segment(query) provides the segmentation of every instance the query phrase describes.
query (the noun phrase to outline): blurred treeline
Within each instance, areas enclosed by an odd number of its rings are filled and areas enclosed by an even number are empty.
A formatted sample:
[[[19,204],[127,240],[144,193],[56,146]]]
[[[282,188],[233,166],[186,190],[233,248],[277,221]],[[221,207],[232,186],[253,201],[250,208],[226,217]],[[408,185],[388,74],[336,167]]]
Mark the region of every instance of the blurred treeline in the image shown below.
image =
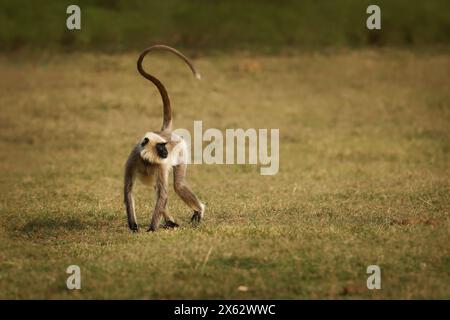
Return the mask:
[[[161,42],[183,48],[201,50],[258,50],[270,52],[293,48],[314,48],[348,46],[354,47],[369,46],[425,46],[446,45],[450,44],[450,0],[287,0],[79,0],[0,0],[0,51],[13,51],[19,49],[98,50],[117,51],[139,49],[153,43]],[[382,31],[370,31],[366,29],[366,9],[369,4],[377,4],[382,8]],[[82,13],[82,31],[69,31],[66,27],[66,7],[71,4],[80,5]]]

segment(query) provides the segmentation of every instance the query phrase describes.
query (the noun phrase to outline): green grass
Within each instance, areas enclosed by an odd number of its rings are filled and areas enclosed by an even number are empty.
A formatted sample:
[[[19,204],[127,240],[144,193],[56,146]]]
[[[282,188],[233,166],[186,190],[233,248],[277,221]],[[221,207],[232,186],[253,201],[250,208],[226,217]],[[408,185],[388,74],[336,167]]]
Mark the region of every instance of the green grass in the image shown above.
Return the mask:
[[[337,1],[293,0],[245,0],[189,0],[142,1],[116,0],[45,0],[38,3],[25,0],[2,0],[0,4],[0,51],[12,51],[24,48],[33,51],[41,49],[117,51],[142,50],[145,43],[163,42],[181,48],[187,48],[197,52],[231,51],[244,49],[259,52],[277,52],[286,50],[350,46],[354,47],[373,46],[448,46],[450,42],[450,2],[446,0],[379,0],[375,3],[381,7],[382,30],[370,31],[366,29],[367,7],[375,2],[368,0],[341,0]],[[69,31],[66,27],[66,7],[75,3],[81,7],[81,31]]]
[[[166,85],[173,100],[176,127],[192,129],[193,120],[203,120],[203,128],[280,128],[280,172],[274,176],[260,176],[258,166],[192,165],[188,171],[188,182],[208,206],[203,225],[195,228],[189,224],[190,210],[171,192],[169,206],[172,214],[182,226],[179,230],[133,234],[128,231],[122,200],[123,165],[131,148],[144,132],[159,128],[161,121],[160,99],[155,89],[138,75],[135,69],[136,52],[120,55],[80,54],[64,55],[0,56],[0,193],[0,298],[209,298],[289,298],[450,298],[449,214],[450,60],[448,55],[440,53],[417,53],[401,50],[344,50],[331,53],[307,53],[289,56],[271,56],[243,54],[203,56],[194,61],[205,81],[196,82],[182,63],[170,56],[156,54],[147,65]],[[152,191],[141,186],[136,190],[138,219],[143,229],[149,223],[153,202]],[[82,275],[82,291],[68,291],[65,286],[67,265],[79,264]],[[366,267],[372,264],[380,265],[382,272],[382,290],[369,291],[366,287]],[[248,292],[238,291],[238,286],[248,286]]]

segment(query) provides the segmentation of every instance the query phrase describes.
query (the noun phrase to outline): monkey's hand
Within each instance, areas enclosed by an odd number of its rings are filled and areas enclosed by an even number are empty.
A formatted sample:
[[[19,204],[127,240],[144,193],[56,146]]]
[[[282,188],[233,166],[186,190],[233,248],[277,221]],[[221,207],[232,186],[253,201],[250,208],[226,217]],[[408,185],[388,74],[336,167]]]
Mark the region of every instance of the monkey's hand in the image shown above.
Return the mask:
[[[166,222],[163,226],[163,228],[167,229],[171,229],[179,227],[179,224],[178,224],[174,222],[169,220],[169,221]]]
[[[139,227],[138,227],[137,223],[130,223],[129,225],[129,229],[133,232],[137,232],[139,231]]]
[[[201,216],[200,212],[194,211],[194,214],[192,215],[191,222],[194,224],[199,224],[201,220],[202,216]]]

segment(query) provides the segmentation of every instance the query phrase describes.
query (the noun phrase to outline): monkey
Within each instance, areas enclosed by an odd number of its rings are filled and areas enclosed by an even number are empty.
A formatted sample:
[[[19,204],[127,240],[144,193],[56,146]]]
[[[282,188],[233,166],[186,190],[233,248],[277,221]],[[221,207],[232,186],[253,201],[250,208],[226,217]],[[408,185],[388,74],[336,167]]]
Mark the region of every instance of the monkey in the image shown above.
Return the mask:
[[[139,232],[135,211],[135,205],[132,193],[136,180],[138,180],[145,185],[155,187],[156,201],[153,211],[150,224],[147,231],[156,231],[159,227],[162,217],[165,221],[164,228],[175,228],[179,226],[170,214],[168,208],[168,182],[170,171],[173,170],[173,185],[175,192],[193,211],[191,222],[197,225],[204,218],[205,206],[190,189],[185,181],[187,165],[187,144],[181,137],[173,133],[172,109],[168,94],[163,84],[155,77],[147,73],[142,66],[142,61],[147,54],[155,50],[164,50],[173,53],[186,63],[196,78],[200,80],[200,75],[186,56],[174,48],[163,45],[154,45],[144,50],[140,55],[137,61],[137,69],[140,74],[155,85],[161,96],[163,104],[163,122],[160,131],[147,132],[133,148],[125,164],[124,185],[124,199],[129,229],[134,232]]]

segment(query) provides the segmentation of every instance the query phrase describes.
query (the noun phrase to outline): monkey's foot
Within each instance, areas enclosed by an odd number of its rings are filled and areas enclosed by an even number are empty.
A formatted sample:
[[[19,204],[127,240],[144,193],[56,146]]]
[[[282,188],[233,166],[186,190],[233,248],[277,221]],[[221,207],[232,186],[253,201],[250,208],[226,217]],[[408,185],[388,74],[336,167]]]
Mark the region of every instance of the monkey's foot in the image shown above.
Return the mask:
[[[195,224],[199,224],[202,219],[204,215],[205,210],[205,206],[204,204],[200,204],[201,208],[201,211],[194,211],[194,213],[191,219],[191,222]]]
[[[194,213],[191,219],[191,222],[195,224],[199,224],[201,220],[202,216],[201,216],[200,212],[194,211]]]
[[[138,232],[139,230],[138,225],[135,223],[131,223],[133,224],[129,224],[129,229],[133,232]]]
[[[179,227],[179,224],[176,223],[172,221],[167,221],[163,226],[163,228],[167,229],[171,229]]]

